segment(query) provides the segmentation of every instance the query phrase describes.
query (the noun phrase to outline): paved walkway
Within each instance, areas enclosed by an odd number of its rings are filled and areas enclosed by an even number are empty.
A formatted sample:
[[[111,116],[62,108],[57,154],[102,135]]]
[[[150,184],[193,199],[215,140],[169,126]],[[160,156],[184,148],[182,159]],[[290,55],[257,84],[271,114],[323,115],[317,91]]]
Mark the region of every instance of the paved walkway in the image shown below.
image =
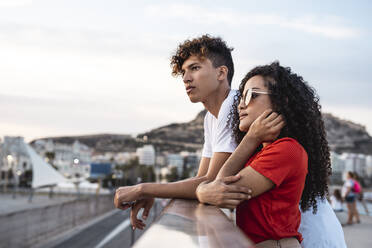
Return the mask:
[[[355,224],[343,227],[345,238],[348,248],[371,248],[372,246],[372,216],[360,215],[361,223],[359,224]],[[341,212],[343,213],[337,213],[337,215],[341,223],[346,223],[347,217],[347,213],[345,212]]]

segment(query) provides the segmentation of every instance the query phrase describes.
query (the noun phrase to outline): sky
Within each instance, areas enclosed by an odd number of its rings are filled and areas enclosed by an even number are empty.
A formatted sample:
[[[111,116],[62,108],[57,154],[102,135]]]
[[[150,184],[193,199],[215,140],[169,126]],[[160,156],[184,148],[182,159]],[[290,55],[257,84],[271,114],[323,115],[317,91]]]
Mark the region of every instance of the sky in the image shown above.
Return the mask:
[[[237,88],[244,75],[255,66],[269,63],[276,60],[303,77],[319,94],[323,112],[364,125],[372,135],[372,85],[369,73],[372,68],[372,1],[225,1],[190,1],[58,0],[0,0],[0,136],[9,135],[24,136],[26,140],[50,136],[98,134],[96,133],[138,134],[169,123],[191,121],[203,108],[202,104],[189,102],[181,78],[171,76],[170,59],[171,55],[182,41],[205,34],[222,37],[232,48],[235,70],[232,88]]]

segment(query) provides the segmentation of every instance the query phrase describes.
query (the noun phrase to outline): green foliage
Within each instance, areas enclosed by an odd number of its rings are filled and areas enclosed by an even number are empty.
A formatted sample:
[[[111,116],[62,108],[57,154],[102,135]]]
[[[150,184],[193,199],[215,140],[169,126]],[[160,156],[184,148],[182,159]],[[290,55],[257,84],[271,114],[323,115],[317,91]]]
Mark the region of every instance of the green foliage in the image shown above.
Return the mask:
[[[54,166],[55,152],[47,152],[46,151],[45,156],[48,160],[48,163],[51,164],[54,169],[58,170],[58,168],[55,164]]]
[[[55,158],[55,153],[53,152],[46,152],[45,155],[48,159],[49,161],[53,161]]]
[[[154,167],[140,164],[139,163],[138,158],[131,160],[128,164],[124,165],[117,165],[115,169],[120,170],[123,172],[124,178],[117,184],[122,185],[133,185],[139,183],[138,178],[139,178],[141,182],[154,182],[156,178],[155,179],[155,174]]]
[[[191,168],[185,166],[182,172],[181,178],[179,179],[186,179],[190,177],[191,169]]]
[[[172,167],[170,171],[170,174],[168,174],[167,173],[166,178],[168,182],[173,182],[179,180],[178,173],[177,174],[177,169],[176,167]]]

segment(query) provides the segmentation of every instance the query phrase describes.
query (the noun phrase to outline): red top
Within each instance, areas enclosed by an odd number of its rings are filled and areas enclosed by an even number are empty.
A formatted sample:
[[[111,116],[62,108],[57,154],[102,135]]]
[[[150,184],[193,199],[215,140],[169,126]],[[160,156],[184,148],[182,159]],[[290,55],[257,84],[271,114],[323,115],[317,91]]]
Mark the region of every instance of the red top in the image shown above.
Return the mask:
[[[236,216],[237,224],[248,236],[253,242],[258,243],[269,239],[276,240],[284,238],[295,237],[301,242],[302,238],[301,234],[297,231],[300,224],[301,216],[299,208],[299,204],[304,186],[308,167],[308,157],[306,152],[302,146],[294,139],[290,138],[282,138],[264,147],[262,150],[251,157],[244,167],[250,166],[256,171],[270,180],[275,184],[274,188],[258,196],[247,201],[242,202],[237,208]]]

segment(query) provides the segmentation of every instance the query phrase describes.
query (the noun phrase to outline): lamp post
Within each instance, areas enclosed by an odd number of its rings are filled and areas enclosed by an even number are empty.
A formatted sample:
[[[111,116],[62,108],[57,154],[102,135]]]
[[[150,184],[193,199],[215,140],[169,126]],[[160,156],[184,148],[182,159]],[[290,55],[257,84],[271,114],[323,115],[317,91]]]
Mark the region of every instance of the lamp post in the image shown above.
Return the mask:
[[[13,156],[9,154],[6,158],[7,162],[7,166],[5,172],[5,179],[4,192],[7,193],[7,189],[9,177],[9,170],[12,168]]]
[[[155,147],[155,160],[154,158],[155,162],[154,164],[155,180],[158,184],[159,182],[158,167],[158,147]]]
[[[79,170],[80,170],[79,166],[80,160],[77,158],[76,157],[73,161],[73,168],[74,182],[73,182],[75,185],[77,193],[77,197],[79,200],[80,196],[80,183],[81,183]]]

